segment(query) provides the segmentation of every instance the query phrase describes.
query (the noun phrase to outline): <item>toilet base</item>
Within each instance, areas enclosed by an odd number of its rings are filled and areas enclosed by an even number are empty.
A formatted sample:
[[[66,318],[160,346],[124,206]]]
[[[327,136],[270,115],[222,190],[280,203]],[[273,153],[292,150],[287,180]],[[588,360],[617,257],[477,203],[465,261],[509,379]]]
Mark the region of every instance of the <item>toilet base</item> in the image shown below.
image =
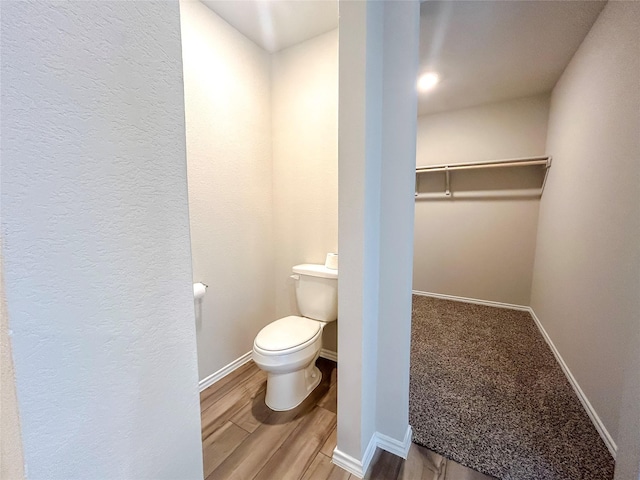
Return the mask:
[[[267,380],[267,386],[265,400],[266,405],[271,409],[275,411],[285,411],[293,409],[302,403],[313,390],[317,387],[321,380],[322,374],[313,361],[308,367],[297,371],[286,373],[268,373]]]

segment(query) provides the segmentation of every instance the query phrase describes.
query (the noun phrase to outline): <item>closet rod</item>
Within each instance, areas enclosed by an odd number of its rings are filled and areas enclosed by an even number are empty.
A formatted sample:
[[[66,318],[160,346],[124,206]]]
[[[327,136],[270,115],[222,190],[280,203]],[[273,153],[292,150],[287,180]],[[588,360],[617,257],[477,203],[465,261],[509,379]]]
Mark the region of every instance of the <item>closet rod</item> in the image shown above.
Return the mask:
[[[527,166],[544,165],[548,168],[551,162],[551,157],[547,156],[541,157],[520,158],[501,160],[476,162],[460,163],[444,165],[439,165],[419,167],[416,168],[416,173],[461,170],[481,168],[511,167],[520,166]]]

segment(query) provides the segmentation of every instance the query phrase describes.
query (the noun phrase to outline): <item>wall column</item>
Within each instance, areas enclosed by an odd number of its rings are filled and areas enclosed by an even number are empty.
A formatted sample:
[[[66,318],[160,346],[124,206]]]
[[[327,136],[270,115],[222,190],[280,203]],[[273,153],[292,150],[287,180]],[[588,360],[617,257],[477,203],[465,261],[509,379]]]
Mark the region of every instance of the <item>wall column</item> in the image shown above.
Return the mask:
[[[404,443],[408,429],[408,383],[413,231],[413,190],[415,160],[416,110],[417,101],[415,85],[418,61],[419,2],[344,2],[340,3],[339,76],[339,249],[340,253],[339,320],[338,444],[333,461],[360,477],[366,470],[382,433],[385,438]]]

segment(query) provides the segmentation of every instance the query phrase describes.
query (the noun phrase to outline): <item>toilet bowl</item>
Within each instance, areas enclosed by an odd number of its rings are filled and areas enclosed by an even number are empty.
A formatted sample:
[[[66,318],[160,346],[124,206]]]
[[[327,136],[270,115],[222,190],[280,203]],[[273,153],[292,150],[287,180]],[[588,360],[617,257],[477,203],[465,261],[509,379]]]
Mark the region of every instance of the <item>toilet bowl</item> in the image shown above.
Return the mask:
[[[319,322],[301,317],[289,316],[271,323],[260,332],[254,341],[253,352],[253,359],[259,368],[267,372],[267,387],[265,402],[272,410],[280,411],[292,409],[299,405],[319,383],[321,379],[321,373],[315,365],[322,345],[322,326]],[[302,324],[308,328],[294,328]]]
[[[258,367],[267,372],[267,389],[265,399],[266,405],[273,410],[282,411],[293,409],[301,403],[320,383],[322,376],[315,364],[322,346],[322,332],[327,322],[335,321],[337,317],[337,270],[328,269],[322,265],[313,265],[307,264],[294,267],[296,283],[296,296],[300,310],[304,316],[288,316],[270,323],[259,332],[254,341],[252,357]]]

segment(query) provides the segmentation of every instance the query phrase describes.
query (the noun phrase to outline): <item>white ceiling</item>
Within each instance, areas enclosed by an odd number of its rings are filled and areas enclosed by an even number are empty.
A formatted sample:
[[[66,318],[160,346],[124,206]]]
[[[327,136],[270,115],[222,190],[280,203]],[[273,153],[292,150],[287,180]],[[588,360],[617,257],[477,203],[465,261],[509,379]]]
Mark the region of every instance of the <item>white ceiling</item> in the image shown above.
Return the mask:
[[[442,80],[432,91],[419,94],[418,114],[433,113],[548,92],[552,89],[604,6],[606,1],[556,0],[426,0],[421,5],[420,38],[420,71],[436,71]],[[201,0],[205,4],[240,32],[269,52],[276,52],[338,27],[338,0]]]
[[[420,71],[436,71],[442,80],[433,90],[419,94],[419,114],[432,113],[547,92],[551,90],[599,14],[606,2],[597,1],[444,1],[427,0],[421,6],[420,47]]]
[[[327,32],[338,27],[338,0],[201,0],[205,4],[232,26],[267,51],[272,53]]]

